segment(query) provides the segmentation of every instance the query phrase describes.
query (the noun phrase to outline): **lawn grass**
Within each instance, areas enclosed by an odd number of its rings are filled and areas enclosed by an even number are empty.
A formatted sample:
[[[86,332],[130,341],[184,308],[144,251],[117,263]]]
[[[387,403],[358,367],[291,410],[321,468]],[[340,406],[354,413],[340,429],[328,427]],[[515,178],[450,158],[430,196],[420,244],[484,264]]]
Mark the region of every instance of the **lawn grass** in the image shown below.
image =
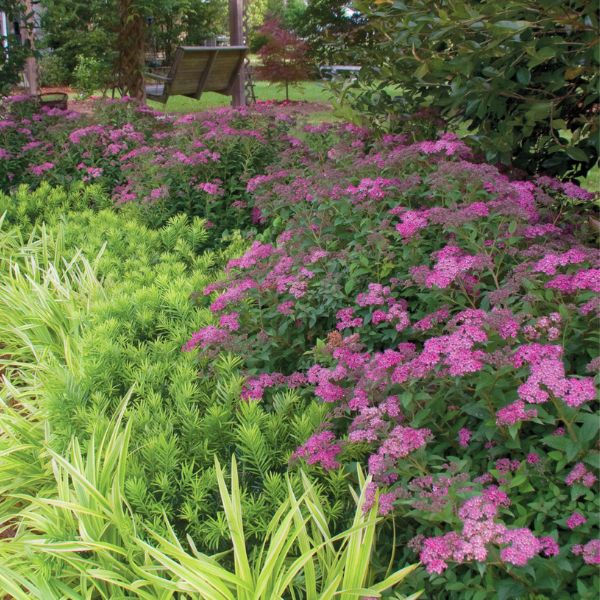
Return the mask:
[[[231,97],[209,92],[203,94],[199,101],[183,96],[171,96],[166,106],[149,100],[148,104],[154,108],[171,112],[183,113],[203,111],[212,108],[231,105]],[[290,100],[327,104],[331,102],[331,93],[325,83],[318,81],[307,81],[290,88]],[[255,93],[258,100],[276,100],[280,101],[285,99],[285,90],[280,86],[257,80],[255,84]]]

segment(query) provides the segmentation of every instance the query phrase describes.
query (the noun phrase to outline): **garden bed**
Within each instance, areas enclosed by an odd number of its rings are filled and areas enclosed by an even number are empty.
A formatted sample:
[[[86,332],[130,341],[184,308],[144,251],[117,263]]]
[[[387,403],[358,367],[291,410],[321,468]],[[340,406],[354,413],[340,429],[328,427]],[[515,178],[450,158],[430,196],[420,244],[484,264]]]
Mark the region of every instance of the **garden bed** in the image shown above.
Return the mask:
[[[34,115],[16,101],[0,127],[0,212],[5,212],[5,259],[0,259],[4,344],[28,366],[23,373],[6,364],[7,392],[27,408],[33,439],[24,446],[19,416],[7,410],[0,426],[18,441],[14,464],[31,463],[31,476],[7,489],[9,494],[31,497],[31,512],[22,519],[22,545],[2,546],[13,583],[18,581],[21,552],[32,553],[41,566],[47,552],[54,556],[52,577],[78,586],[77,552],[87,551],[90,563],[113,574],[91,580],[106,597],[132,587],[142,568],[132,546],[180,593],[200,594],[201,586],[183,566],[195,552],[214,553],[230,549],[229,516],[220,503],[215,456],[223,466],[236,456],[248,553],[255,558],[263,540],[272,536],[271,516],[309,481],[332,535],[356,523],[356,505],[348,488],[362,489],[362,509],[380,514],[370,572],[354,587],[366,586],[417,560],[424,566],[410,574],[399,591],[435,598],[551,598],[561,594],[592,598],[598,582],[597,406],[599,257],[593,195],[575,184],[544,177],[522,181],[476,159],[462,140],[415,120],[405,134],[381,136],[351,124],[306,124],[303,105],[270,105],[181,116],[167,115],[120,100],[98,104],[93,115],[50,109]],[[43,510],[49,529],[40,531],[35,505],[57,506],[67,497],[49,473],[49,459],[35,452],[48,442],[53,463],[77,493],[83,462],[107,431],[112,437],[97,448],[97,456],[106,456],[102,496],[120,516],[117,537],[78,541],[79,512]],[[113,550],[92,550],[95,541],[122,547],[132,561],[116,566]],[[292,579],[296,597],[308,597],[309,571]],[[2,501],[3,523],[13,523],[16,505]],[[290,562],[312,543],[305,538],[290,548]],[[118,464],[120,489],[111,491],[112,465]],[[10,276],[12,263],[20,264],[27,277]],[[176,545],[193,541],[191,556]],[[63,539],[56,539],[56,519],[61,520]],[[114,440],[128,448],[117,458]],[[27,575],[31,590],[42,581]],[[347,599],[369,595],[348,592]]]

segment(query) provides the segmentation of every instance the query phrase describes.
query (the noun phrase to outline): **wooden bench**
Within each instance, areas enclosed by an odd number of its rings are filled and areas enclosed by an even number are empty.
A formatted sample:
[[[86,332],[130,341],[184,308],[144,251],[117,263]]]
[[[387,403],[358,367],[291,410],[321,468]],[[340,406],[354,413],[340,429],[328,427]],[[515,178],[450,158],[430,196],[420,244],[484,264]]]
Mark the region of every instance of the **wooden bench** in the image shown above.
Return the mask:
[[[181,46],[176,49],[173,63],[166,76],[155,73],[145,73],[146,78],[155,80],[155,83],[145,82],[146,98],[165,104],[170,96],[181,95],[196,99],[200,98],[203,92],[214,92],[230,96],[236,77],[241,69],[248,50],[246,46],[220,47],[203,47]]]

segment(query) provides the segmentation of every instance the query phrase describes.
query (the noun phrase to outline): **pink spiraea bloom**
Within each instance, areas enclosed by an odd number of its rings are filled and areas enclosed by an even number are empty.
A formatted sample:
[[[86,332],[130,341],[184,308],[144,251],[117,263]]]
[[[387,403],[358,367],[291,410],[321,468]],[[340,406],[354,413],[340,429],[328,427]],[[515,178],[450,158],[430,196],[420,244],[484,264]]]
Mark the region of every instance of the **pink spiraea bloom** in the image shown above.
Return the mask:
[[[199,346],[204,349],[211,345],[219,345],[228,339],[230,334],[227,330],[221,329],[212,325],[209,325],[194,333],[189,340],[183,347],[183,351],[191,351]]]
[[[575,512],[567,519],[566,523],[567,527],[572,530],[581,525],[586,524],[587,520],[580,512]]]
[[[561,549],[558,544],[551,536],[543,536],[537,539],[541,545],[543,554],[548,557],[557,555]]]
[[[228,262],[226,268],[228,271],[235,268],[243,270],[252,268],[263,260],[273,255],[276,249],[270,244],[264,244],[259,241],[254,241],[249,250],[242,256],[240,258],[232,259]]]
[[[550,253],[545,256],[534,264],[532,268],[533,272],[543,273],[547,275],[554,275],[557,271],[558,267],[573,264],[578,264],[587,260],[589,256],[589,252],[587,249],[573,248],[563,253],[557,254]]]
[[[168,194],[168,189],[166,185],[162,185],[159,187],[151,190],[149,195],[151,200],[157,200],[164,197]]]
[[[225,192],[220,186],[220,180],[218,183],[212,182],[205,182],[199,183],[196,187],[200,190],[210,195],[221,195]]]
[[[276,310],[281,314],[286,315],[291,315],[293,314],[293,310],[294,302],[290,300],[291,301],[286,301],[278,305]]]
[[[34,165],[30,167],[30,170],[34,175],[39,176],[55,167],[55,164],[51,162],[45,162],[38,165]]]
[[[407,210],[400,215],[401,220],[402,221],[395,226],[396,231],[400,234],[405,242],[409,240],[416,235],[417,232],[427,227],[428,223],[427,216],[427,211]]]
[[[600,269],[594,268],[580,270],[576,273],[571,275],[565,274],[559,274],[545,284],[545,288],[555,289],[564,294],[574,294],[580,291],[584,291],[589,290],[600,294]]]
[[[472,436],[472,433],[469,429],[465,428],[461,428],[458,433],[458,435],[459,445],[464,448],[467,448],[469,444],[470,440]]]
[[[514,425],[523,421],[528,421],[537,417],[537,410],[534,408],[525,409],[525,403],[521,400],[517,400],[501,409],[496,413],[496,425]]]
[[[565,483],[569,486],[571,486],[575,483],[579,482],[586,487],[590,488],[593,487],[597,479],[595,475],[587,469],[583,463],[579,462],[575,466],[567,476],[565,479]]]
[[[503,562],[519,566],[523,566],[541,551],[548,556],[558,553],[558,547],[555,541],[550,537],[538,538],[527,528],[509,529],[504,525],[495,521],[500,508],[509,505],[510,501],[504,492],[493,486],[488,488],[480,495],[467,500],[459,510],[459,517],[463,523],[462,532],[451,532],[444,535],[425,539],[422,544],[420,558],[429,573],[441,574],[447,567],[450,561],[460,563],[474,560],[481,562],[487,559],[489,545],[500,546],[500,557]]]
[[[517,566],[524,566],[543,549],[540,542],[529,529],[525,528],[518,528],[520,529],[508,530],[503,533],[500,538],[500,542],[509,545],[501,549],[500,556],[502,561]]]
[[[600,565],[600,539],[596,539],[588,542],[584,545],[574,545],[572,548],[572,553],[579,556],[582,556],[585,563],[592,565]]]
[[[239,317],[239,313],[235,312],[230,313],[221,315],[219,319],[219,325],[224,328],[230,331],[236,331],[240,328]]]
[[[465,156],[469,156],[471,152],[467,145],[463,142],[453,133],[445,133],[437,141],[425,141],[421,142],[416,145],[420,151],[426,154],[433,154],[442,153],[448,156],[458,155]]]
[[[293,458],[304,458],[309,465],[319,464],[326,470],[336,469],[340,466],[337,457],[341,450],[341,446],[335,442],[335,434],[330,431],[324,431],[310,437],[307,441],[294,452]]]
[[[238,302],[244,297],[246,292],[251,289],[257,287],[257,283],[252,278],[247,278],[234,284],[214,300],[210,306],[210,310],[213,312],[217,312],[222,310],[230,304]]]
[[[369,470],[370,474],[377,479],[386,479],[386,473],[395,465],[398,460],[407,456],[422,447],[432,438],[432,433],[428,428],[416,429],[399,425],[393,428],[378,449],[376,453],[371,455],[368,460]]]
[[[432,269],[426,266],[415,267],[411,269],[411,275],[416,283],[425,285],[428,288],[446,288],[459,278],[466,275],[468,271],[476,270],[481,270],[489,264],[489,257],[481,255],[470,255],[455,245],[449,244],[432,255],[435,261],[434,265]]]
[[[563,350],[561,346],[534,343],[519,347],[514,355],[513,362],[516,368],[528,363],[530,369],[530,373],[525,383],[518,388],[518,394],[523,401],[534,404],[539,404],[547,402],[552,394],[557,398],[561,399],[569,406],[575,408],[586,402],[594,400],[596,396],[595,386],[592,377],[577,378],[565,376],[564,367],[562,357]]]
[[[336,313],[336,317],[338,321],[335,327],[340,331],[344,329],[359,327],[363,325],[363,319],[359,317],[354,317],[354,308],[344,308],[346,309],[341,309]]]

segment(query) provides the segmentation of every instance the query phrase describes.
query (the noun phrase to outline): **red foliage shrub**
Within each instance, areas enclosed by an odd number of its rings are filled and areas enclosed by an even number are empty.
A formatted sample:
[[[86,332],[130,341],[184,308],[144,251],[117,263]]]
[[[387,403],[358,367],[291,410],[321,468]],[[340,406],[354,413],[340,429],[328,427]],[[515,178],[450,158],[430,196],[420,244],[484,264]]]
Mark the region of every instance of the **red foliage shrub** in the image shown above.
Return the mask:
[[[286,100],[289,100],[289,85],[303,81],[309,77],[310,71],[308,64],[308,44],[294,33],[283,28],[277,20],[268,20],[261,29],[261,34],[267,38],[267,43],[260,49],[259,54],[262,60],[263,66],[258,69],[258,76],[272,82],[277,83],[285,87],[286,95]]]

